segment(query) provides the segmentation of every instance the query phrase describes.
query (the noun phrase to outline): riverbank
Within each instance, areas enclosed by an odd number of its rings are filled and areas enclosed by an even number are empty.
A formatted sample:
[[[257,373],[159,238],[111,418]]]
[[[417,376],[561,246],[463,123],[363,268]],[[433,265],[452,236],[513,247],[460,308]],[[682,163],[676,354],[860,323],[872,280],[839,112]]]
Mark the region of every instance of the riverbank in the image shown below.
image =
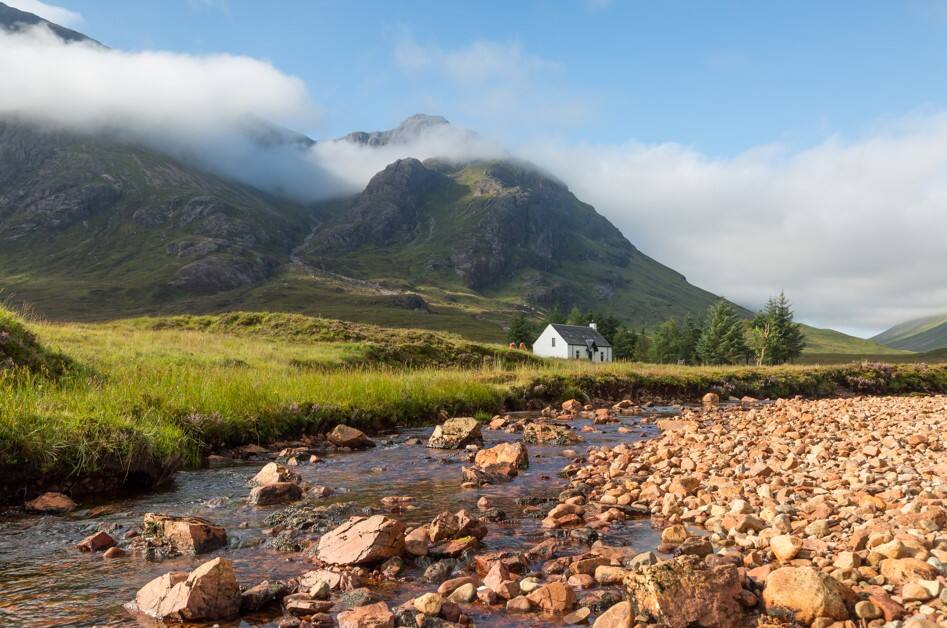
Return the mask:
[[[697,401],[704,392],[715,391],[723,397],[822,397],[841,394],[894,394],[947,392],[947,366],[925,364],[704,368],[618,363],[603,365],[563,361],[505,360],[502,347],[484,346],[491,359],[479,361],[480,367],[396,368],[386,364],[352,366],[349,360],[373,340],[328,341],[338,330],[316,338],[297,328],[291,333],[271,333],[273,327],[238,325],[223,329],[204,318],[165,324],[159,318],[99,325],[35,324],[31,327],[44,346],[68,356],[74,366],[66,375],[51,377],[23,369],[0,370],[0,476],[5,479],[2,495],[13,500],[42,488],[59,488],[78,493],[121,483],[148,485],[182,468],[199,468],[212,451],[253,443],[260,444],[326,430],[341,421],[374,434],[396,426],[432,424],[445,415],[491,415],[500,411],[542,406],[568,399]]]

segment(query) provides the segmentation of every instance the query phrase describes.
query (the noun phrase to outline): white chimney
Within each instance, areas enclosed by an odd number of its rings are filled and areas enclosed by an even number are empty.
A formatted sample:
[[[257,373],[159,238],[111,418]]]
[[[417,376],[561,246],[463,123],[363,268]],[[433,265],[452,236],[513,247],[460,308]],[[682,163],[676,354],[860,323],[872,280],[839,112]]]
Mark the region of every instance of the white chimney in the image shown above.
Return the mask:
[[[597,325],[595,322],[591,322],[589,325],[590,328],[594,330],[597,330]]]

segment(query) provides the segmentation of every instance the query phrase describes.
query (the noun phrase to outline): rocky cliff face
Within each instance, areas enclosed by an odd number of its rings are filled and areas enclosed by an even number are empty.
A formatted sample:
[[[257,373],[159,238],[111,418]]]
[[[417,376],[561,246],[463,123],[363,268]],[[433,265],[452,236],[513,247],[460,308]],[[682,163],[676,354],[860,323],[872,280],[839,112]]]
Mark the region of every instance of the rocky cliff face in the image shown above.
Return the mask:
[[[552,272],[571,262],[601,264],[624,269],[637,250],[603,217],[573,196],[566,186],[529,165],[508,160],[462,164],[406,159],[396,162],[377,175],[346,212],[315,230],[300,253],[322,266],[344,269],[347,261],[340,254],[357,252],[360,248],[386,246],[393,252],[405,249],[416,251],[417,270],[447,268],[467,287],[476,290],[496,288],[521,271]]]

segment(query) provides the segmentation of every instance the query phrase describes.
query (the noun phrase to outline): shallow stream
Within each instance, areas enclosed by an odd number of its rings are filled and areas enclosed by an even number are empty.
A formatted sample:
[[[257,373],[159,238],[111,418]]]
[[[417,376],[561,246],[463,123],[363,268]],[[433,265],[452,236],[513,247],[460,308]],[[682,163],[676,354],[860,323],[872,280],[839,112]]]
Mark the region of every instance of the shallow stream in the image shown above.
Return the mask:
[[[153,578],[172,570],[187,571],[218,554],[232,560],[242,585],[250,586],[264,579],[282,579],[296,576],[313,567],[302,554],[282,553],[268,547],[264,518],[281,507],[255,508],[247,506],[248,481],[267,460],[181,473],[164,491],[80,504],[81,508],[67,516],[27,516],[17,512],[0,515],[0,626],[97,625],[134,625],[135,621],[123,608],[139,588]],[[378,447],[364,452],[326,453],[322,462],[294,467],[304,480],[331,488],[335,492],[319,503],[353,502],[359,506],[381,508],[382,496],[415,496],[417,509],[393,515],[410,526],[428,522],[440,512],[466,508],[477,514],[477,500],[484,495],[510,516],[509,521],[490,523],[483,551],[526,549],[544,539],[538,518],[524,513],[523,499],[554,498],[567,483],[557,473],[571,460],[562,454],[568,449],[581,456],[589,446],[634,441],[655,435],[654,424],[640,422],[640,417],[625,415],[620,422],[595,427],[597,432],[580,432],[585,442],[571,446],[528,445],[530,467],[510,483],[471,490],[461,489],[461,465],[466,462],[466,452],[435,450],[402,442],[414,436],[426,440],[433,428],[406,429],[395,435],[377,438]],[[199,557],[186,556],[153,563],[137,555],[105,561],[100,554],[84,554],[73,548],[76,542],[102,528],[119,540],[127,530],[138,529],[146,512],[202,516],[226,528],[231,547]],[[643,551],[654,548],[660,540],[646,518],[615,524],[601,537],[606,544],[630,546]],[[397,603],[436,586],[413,584],[395,585],[382,596],[393,608]],[[510,616],[483,616],[483,607],[476,605],[465,608],[477,624],[510,625]],[[484,429],[485,446],[520,439],[522,435]],[[279,616],[253,621],[245,620],[222,625],[265,625]],[[578,429],[592,421],[580,418],[571,424]],[[672,413],[672,408],[655,408],[664,415]],[[630,428],[628,434],[617,431],[622,424]]]

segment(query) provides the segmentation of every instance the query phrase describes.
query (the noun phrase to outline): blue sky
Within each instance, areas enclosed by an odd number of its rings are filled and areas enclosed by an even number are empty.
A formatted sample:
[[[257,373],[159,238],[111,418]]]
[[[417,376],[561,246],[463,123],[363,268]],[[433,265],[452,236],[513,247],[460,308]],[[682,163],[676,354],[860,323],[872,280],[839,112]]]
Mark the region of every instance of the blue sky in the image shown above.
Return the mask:
[[[87,131],[105,122],[132,130],[159,147],[202,157],[206,166],[266,188],[266,177],[302,195],[327,197],[326,171],[353,193],[389,162],[401,157],[484,157],[483,148],[456,139],[353,152],[340,143],[321,142],[305,156],[279,161],[242,146],[233,122],[251,113],[323,140],[358,130],[386,130],[414,112],[438,114],[537,165],[558,177],[616,225],[640,250],[684,274],[693,283],[753,309],[784,289],[804,322],[867,336],[906,319],[947,312],[947,247],[943,246],[947,185],[947,0],[775,2],[584,0],[493,2],[354,2],[203,0],[20,0],[4,0],[89,34],[113,49],[62,45],[33,32],[29,37],[0,37],[0,73],[7,83],[0,93],[0,111],[15,110]]]
[[[207,0],[60,0],[56,3],[82,15],[76,27],[111,46],[131,50],[154,48],[196,53],[226,52],[268,59],[282,71],[301,77],[326,113],[320,126],[307,130],[317,136],[335,136],[354,129],[384,129],[417,110],[443,114],[453,121],[517,142],[541,135],[595,141],[678,142],[712,155],[730,155],[764,143],[807,144],[833,133],[860,135],[881,119],[944,105],[947,85],[943,80],[947,46],[947,4],[938,0],[819,2],[634,2],[629,0],[538,2],[351,2]],[[395,53],[409,44],[447,54],[467,50],[480,41],[520,51],[521,57],[509,55],[511,73],[524,65],[522,55],[536,62],[521,74],[523,93],[490,106],[477,101],[492,84],[466,86],[444,72],[404,67]]]

